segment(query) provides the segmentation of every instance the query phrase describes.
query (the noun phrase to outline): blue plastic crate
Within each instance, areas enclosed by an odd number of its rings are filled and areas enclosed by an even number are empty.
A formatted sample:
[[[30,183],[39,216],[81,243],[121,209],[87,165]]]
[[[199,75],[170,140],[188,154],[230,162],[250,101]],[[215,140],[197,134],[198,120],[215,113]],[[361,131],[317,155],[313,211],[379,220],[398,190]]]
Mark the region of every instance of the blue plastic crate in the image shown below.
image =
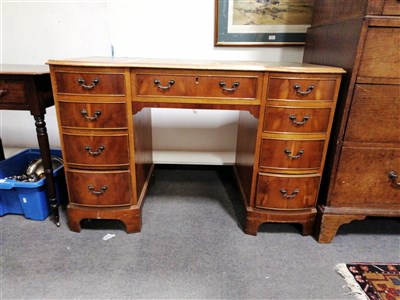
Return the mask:
[[[26,218],[34,220],[45,220],[51,213],[46,190],[45,177],[35,182],[22,182],[11,179],[4,179],[7,177],[23,174],[26,168],[31,161],[41,157],[39,149],[27,149],[7,159],[0,162],[0,216],[7,214],[23,214]],[[63,164],[53,171],[56,187],[57,199],[60,205],[66,201],[66,187]],[[57,156],[62,157],[61,150],[51,150],[51,154]]]

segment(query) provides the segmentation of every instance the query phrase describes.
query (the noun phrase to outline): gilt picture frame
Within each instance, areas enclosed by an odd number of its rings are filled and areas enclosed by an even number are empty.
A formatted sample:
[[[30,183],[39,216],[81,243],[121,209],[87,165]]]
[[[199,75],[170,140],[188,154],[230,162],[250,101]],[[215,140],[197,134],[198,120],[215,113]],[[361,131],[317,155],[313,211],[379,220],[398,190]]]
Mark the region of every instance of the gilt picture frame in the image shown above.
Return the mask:
[[[215,0],[215,23],[214,46],[301,46],[305,44],[306,32],[311,23],[314,0]]]

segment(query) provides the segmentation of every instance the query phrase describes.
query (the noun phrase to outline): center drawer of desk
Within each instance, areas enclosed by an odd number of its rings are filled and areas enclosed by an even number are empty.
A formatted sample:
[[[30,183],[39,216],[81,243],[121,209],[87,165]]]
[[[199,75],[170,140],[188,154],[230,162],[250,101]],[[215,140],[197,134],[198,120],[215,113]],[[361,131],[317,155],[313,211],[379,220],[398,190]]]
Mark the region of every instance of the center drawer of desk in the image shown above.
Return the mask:
[[[214,72],[199,70],[200,71],[166,70],[136,70],[132,77],[135,94],[136,97],[177,97],[200,98],[223,98],[234,99],[259,100],[261,96],[262,83],[263,73],[253,72],[235,72],[231,71],[227,72],[212,71]]]

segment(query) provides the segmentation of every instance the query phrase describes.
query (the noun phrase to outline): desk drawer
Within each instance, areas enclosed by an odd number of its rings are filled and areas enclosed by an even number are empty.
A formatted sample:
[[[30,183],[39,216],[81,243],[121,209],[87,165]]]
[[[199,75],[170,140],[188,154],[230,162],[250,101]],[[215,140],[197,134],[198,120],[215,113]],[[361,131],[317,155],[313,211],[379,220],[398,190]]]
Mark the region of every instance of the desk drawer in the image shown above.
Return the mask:
[[[268,209],[302,209],[311,208],[315,206],[319,186],[320,176],[318,175],[307,176],[297,175],[289,176],[291,175],[277,175],[266,173],[259,173],[258,178],[256,201],[256,207]]]
[[[301,170],[311,169],[318,170],[321,164],[325,140],[284,140],[263,138],[261,142],[260,158],[259,165],[260,167],[282,169],[303,169]]]
[[[108,129],[113,128],[127,128],[126,111],[126,105],[123,103],[87,103],[67,102],[59,101],[59,109],[61,126],[68,127],[93,128],[104,128]]]
[[[131,194],[130,175],[128,171],[114,171],[96,172],[74,171],[67,171],[67,178],[70,203],[87,206],[105,206],[109,207],[114,206],[124,206],[132,204]]]
[[[327,131],[331,109],[329,108],[308,108],[286,107],[279,107],[267,105],[264,118],[263,129],[264,132],[275,132],[306,133],[324,133]]]
[[[279,77],[273,74],[270,77],[268,87],[268,99],[273,100],[294,100],[307,101],[312,100],[333,101],[336,83],[336,78],[319,78],[295,77],[297,76],[289,77]]]
[[[12,80],[5,80],[1,79],[0,82],[0,102],[3,104],[22,104],[26,103],[25,92],[25,86],[24,81]]]
[[[217,74],[212,74],[201,72],[191,74],[171,73],[155,73],[138,73],[134,76],[137,96],[181,97],[222,98],[256,99],[258,94],[258,88],[261,88],[262,74],[245,75],[242,73],[236,75],[232,75],[232,71],[229,75]]]
[[[129,155],[128,150],[129,148],[127,135],[83,135],[63,134],[64,148],[64,159],[67,164],[90,165],[96,166],[101,165],[129,165]]]
[[[93,72],[85,71],[86,72],[62,71],[55,71],[55,75],[57,83],[57,93],[62,94],[74,94],[97,95],[104,95],[125,96],[125,81],[124,74],[112,73],[102,73],[93,69]]]

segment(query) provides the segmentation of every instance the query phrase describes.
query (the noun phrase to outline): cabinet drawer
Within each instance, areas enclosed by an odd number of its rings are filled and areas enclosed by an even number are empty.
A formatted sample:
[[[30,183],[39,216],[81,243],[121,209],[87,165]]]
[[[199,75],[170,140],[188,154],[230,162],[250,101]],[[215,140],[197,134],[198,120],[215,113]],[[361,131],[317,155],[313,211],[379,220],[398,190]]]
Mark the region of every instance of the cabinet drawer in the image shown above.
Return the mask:
[[[331,109],[327,108],[307,108],[285,107],[279,107],[267,105],[264,118],[263,131],[268,132],[276,132],[307,133],[324,133],[327,131]]]
[[[345,141],[376,142],[400,142],[400,85],[366,85],[356,85],[345,136]]]
[[[129,148],[127,135],[100,135],[102,136],[94,135],[91,136],[83,135],[63,134],[64,148],[64,156],[65,162],[69,164],[92,165],[129,165],[129,155],[128,150]]]
[[[318,190],[320,178],[320,175],[307,176],[295,175],[291,176],[287,175],[277,175],[266,173],[259,173],[258,178],[256,201],[256,206],[260,208],[273,209],[300,209],[311,208],[315,206]]]
[[[0,103],[5,104],[9,103],[12,104],[23,104],[27,102],[25,96],[25,86],[24,81],[12,80],[2,80],[4,79],[0,80]]]
[[[262,74],[252,75],[239,75],[235,76],[229,75],[217,75],[201,72],[194,74],[176,74],[171,72],[170,74],[162,73],[139,73],[134,76],[137,96],[150,96],[173,97],[228,98],[251,99],[256,99],[258,94],[258,87],[261,88]]]
[[[395,206],[400,208],[400,188],[394,185],[389,178],[388,174],[393,171],[400,175],[400,148],[371,148],[343,147],[341,153],[340,161],[336,177],[333,196],[331,200],[330,206],[339,206],[360,207],[364,208]],[[399,177],[396,182],[400,182]]]
[[[127,128],[126,111],[126,105],[123,103],[87,103],[65,102],[59,101],[59,109],[61,126],[68,127],[95,128]]]
[[[55,71],[55,76],[57,83],[57,93],[62,94],[78,94],[101,95],[112,95],[121,96],[125,95],[125,83],[124,74],[102,73],[94,70],[93,72],[84,72],[62,71]]]
[[[400,15],[400,1],[398,0],[386,0],[384,4],[383,11],[383,15]]]
[[[89,172],[79,171],[67,171],[67,179],[69,192],[70,202],[77,205],[94,206],[120,206],[129,205],[132,203],[132,199],[130,181],[130,175],[128,171]]]
[[[268,86],[268,99],[273,100],[301,100],[305,101],[312,100],[333,101],[336,83],[336,78],[314,78],[292,77],[288,78],[284,77],[275,77],[271,75]]]
[[[261,144],[259,167],[283,169],[300,169],[304,170],[309,169],[314,169],[318,170],[321,164],[325,140],[283,140],[263,138]]]
[[[400,79],[400,71],[399,48],[392,45],[400,45],[400,27],[370,27],[367,32],[365,44],[358,73],[358,77],[373,78],[379,80],[383,78],[396,79]]]

